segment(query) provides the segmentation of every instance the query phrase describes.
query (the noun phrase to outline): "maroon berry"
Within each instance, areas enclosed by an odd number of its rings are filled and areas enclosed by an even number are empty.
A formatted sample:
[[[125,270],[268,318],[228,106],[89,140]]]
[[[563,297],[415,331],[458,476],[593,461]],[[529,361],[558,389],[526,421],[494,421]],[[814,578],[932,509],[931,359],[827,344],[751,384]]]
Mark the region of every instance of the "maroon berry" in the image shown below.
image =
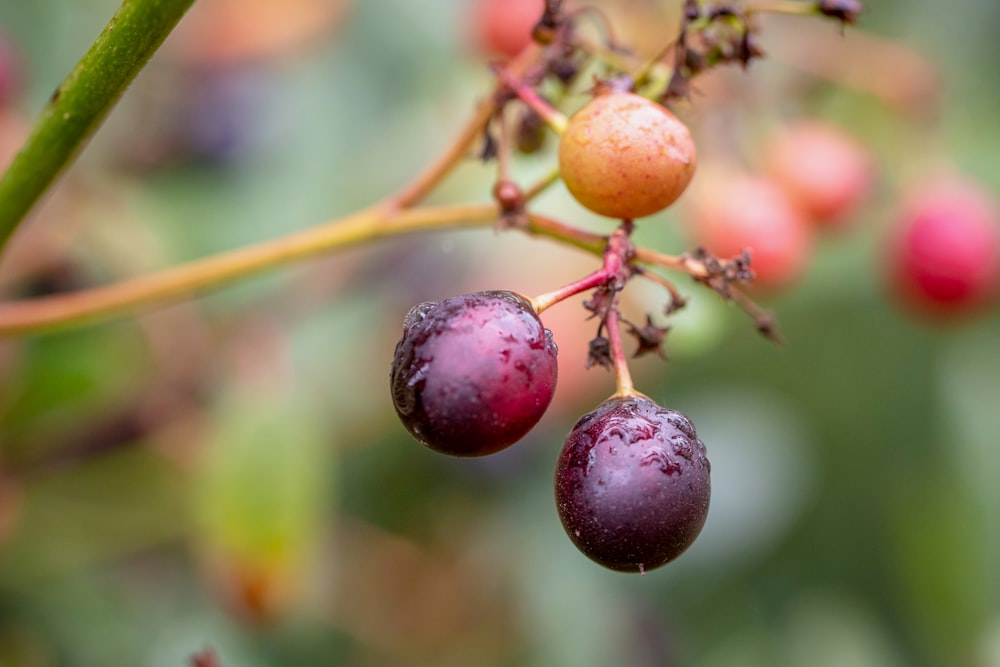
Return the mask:
[[[393,401],[400,419],[413,436],[431,449],[458,456],[478,456],[496,452],[518,441],[540,420],[552,398],[557,378],[556,347],[550,331],[544,328],[536,312],[526,298],[508,291],[492,291],[453,297],[440,302],[416,305],[405,318],[403,335],[396,347],[390,378]]]
[[[693,423],[681,413],[660,407],[646,397],[611,398],[577,422],[564,445],[557,465],[555,490],[559,516],[570,539],[589,558],[613,570],[645,572],[673,560],[690,546],[701,530],[707,515],[710,496],[710,466],[703,443],[698,440]]]

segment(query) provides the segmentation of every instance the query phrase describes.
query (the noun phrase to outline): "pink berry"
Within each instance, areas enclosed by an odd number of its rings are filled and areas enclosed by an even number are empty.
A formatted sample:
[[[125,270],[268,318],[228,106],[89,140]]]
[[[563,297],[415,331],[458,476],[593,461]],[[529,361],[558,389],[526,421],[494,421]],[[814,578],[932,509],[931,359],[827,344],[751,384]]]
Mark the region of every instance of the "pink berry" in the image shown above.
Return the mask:
[[[764,169],[778,184],[782,186],[810,220],[824,226],[835,226],[846,222],[870,192],[873,176],[872,160],[864,147],[849,134],[833,125],[818,121],[802,121],[785,128],[764,149]]]
[[[544,0],[474,0],[472,10],[471,25],[475,42],[479,48],[490,53],[512,58],[532,42],[533,28],[542,16],[544,8]]]
[[[782,288],[794,282],[804,271],[811,254],[813,240],[810,228],[799,209],[795,207],[785,192],[771,180],[745,174],[713,174],[706,187],[699,188],[692,206],[692,232],[695,242],[721,259],[730,259],[749,249],[752,267],[756,276],[754,285],[769,288]]]
[[[954,178],[950,180],[916,187],[905,199],[899,223],[889,239],[887,265],[891,288],[904,305],[922,314],[933,316],[945,316],[969,313],[980,309],[992,302],[1000,290],[1000,210],[994,197],[981,186],[971,181]]]

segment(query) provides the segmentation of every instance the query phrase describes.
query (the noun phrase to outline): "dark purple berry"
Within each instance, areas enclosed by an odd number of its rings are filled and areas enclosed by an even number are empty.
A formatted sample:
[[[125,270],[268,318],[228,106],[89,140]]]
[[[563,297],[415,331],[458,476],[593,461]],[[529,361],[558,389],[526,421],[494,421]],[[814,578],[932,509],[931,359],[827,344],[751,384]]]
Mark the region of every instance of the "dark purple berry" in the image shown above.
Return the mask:
[[[492,291],[453,297],[440,302],[424,303],[414,307],[406,317],[402,339],[397,343],[390,378],[392,397],[398,415],[411,434],[430,449],[458,456],[480,456],[498,451],[521,439],[541,418],[553,397],[557,377],[556,348],[550,331],[544,328],[536,312],[524,297],[507,291]]]
[[[571,540],[589,558],[613,570],[645,572],[675,559],[693,543],[706,520],[710,496],[710,466],[703,443],[698,439],[693,424],[681,413],[660,407],[645,397],[635,396],[611,399],[577,421],[562,449],[556,472],[556,500],[560,519]]]

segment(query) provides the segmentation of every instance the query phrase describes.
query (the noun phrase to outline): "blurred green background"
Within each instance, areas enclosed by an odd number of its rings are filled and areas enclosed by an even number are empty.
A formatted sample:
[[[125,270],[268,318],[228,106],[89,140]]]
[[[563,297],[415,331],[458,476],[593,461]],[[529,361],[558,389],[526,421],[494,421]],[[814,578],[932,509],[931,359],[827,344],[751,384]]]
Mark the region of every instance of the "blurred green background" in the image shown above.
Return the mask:
[[[193,301],[105,325],[0,342],[0,666],[179,666],[209,646],[227,667],[306,665],[841,666],[1000,667],[1000,312],[947,328],[912,318],[885,295],[878,261],[906,184],[947,164],[999,192],[1000,3],[871,0],[860,27],[917,63],[913,81],[858,35],[817,18],[766,21],[760,40],[769,57],[707,84],[679,108],[709,156],[751,161],[762,136],[793,117],[823,117],[851,131],[871,149],[880,171],[872,196],[848,232],[822,237],[803,281],[766,301],[778,314],[787,343],[775,347],[759,338],[743,315],[684,278],[678,281],[693,304],[674,318],[666,365],[654,357],[635,362],[638,389],[694,420],[713,462],[713,503],[704,533],[678,561],[641,577],[608,572],[577,553],[558,523],[551,491],[555,458],[572,423],[614,390],[610,374],[582,369],[592,326],[575,300],[550,311],[560,350],[561,383],[552,411],[522,443],[486,460],[451,460],[423,449],[398,425],[388,394],[388,367],[403,317],[413,303],[490,287],[545,292],[596,269],[596,260],[545,241],[481,230],[396,239],[267,275]],[[0,288],[9,299],[99,284],[285,233],[363,207],[400,186],[439,151],[492,84],[485,57],[471,49],[466,2],[346,1],[248,2],[226,15],[222,0],[201,0],[0,260]],[[25,87],[4,112],[7,131],[37,111],[117,8],[111,0],[0,0],[0,25],[21,52]],[[675,36],[677,1],[608,0],[620,41],[660,45]],[[469,159],[434,201],[487,201],[494,170]],[[641,223],[638,241],[670,253],[686,248],[677,210]],[[558,186],[538,200],[538,210],[595,229],[609,228],[580,209]],[[526,184],[552,165],[549,151],[517,162],[514,173]],[[663,296],[635,286],[632,309],[657,311]]]

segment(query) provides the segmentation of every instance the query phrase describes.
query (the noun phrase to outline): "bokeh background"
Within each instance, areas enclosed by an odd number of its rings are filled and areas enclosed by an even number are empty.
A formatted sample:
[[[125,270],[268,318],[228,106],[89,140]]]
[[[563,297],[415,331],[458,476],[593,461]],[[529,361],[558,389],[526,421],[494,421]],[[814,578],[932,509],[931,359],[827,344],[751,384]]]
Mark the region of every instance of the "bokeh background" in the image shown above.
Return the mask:
[[[704,160],[753,165],[767,134],[796,118],[821,117],[849,131],[868,148],[877,167],[869,199],[844,231],[821,235],[802,279],[764,301],[777,312],[787,342],[779,347],[759,338],[744,315],[680,275],[692,305],[673,318],[666,363],[654,357],[635,361],[638,388],[693,419],[713,461],[713,503],[704,533],[678,561],[641,577],[608,572],[577,553],[559,525],[552,493],[553,462],[572,423],[614,390],[610,374],[583,366],[593,326],[576,299],[545,313],[560,345],[561,382],[553,409],[522,443],[486,460],[452,460],[423,449],[398,425],[388,394],[388,367],[402,317],[418,301],[493,287],[540,294],[595,269],[596,259],[526,235],[479,230],[398,238],[269,274],[189,302],[98,326],[0,341],[0,666],[178,666],[210,647],[226,667],[436,665],[990,667],[1000,658],[1000,312],[945,325],[911,315],[884,288],[882,252],[906,187],[943,169],[957,171],[999,193],[1000,5],[992,0],[872,0],[858,30],[815,19],[768,19],[760,36],[767,58],[705,80],[678,110],[694,129]],[[468,2],[199,0],[81,157],[18,234],[0,264],[3,297],[21,298],[105,283],[303,228],[369,204],[402,184],[438,152],[492,84],[486,56],[472,47]],[[114,0],[0,0],[0,26],[17,55],[19,79],[0,116],[4,155],[116,9]],[[674,38],[678,1],[607,0],[619,40],[648,51]],[[672,253],[688,248],[681,205],[640,224],[638,242]],[[435,195],[435,201],[487,201],[494,171],[472,159]],[[592,229],[608,230],[556,187],[538,200],[538,210]],[[514,174],[527,183],[552,165],[552,142],[542,154],[517,160]],[[663,293],[635,285],[628,305],[637,315],[662,308]]]

